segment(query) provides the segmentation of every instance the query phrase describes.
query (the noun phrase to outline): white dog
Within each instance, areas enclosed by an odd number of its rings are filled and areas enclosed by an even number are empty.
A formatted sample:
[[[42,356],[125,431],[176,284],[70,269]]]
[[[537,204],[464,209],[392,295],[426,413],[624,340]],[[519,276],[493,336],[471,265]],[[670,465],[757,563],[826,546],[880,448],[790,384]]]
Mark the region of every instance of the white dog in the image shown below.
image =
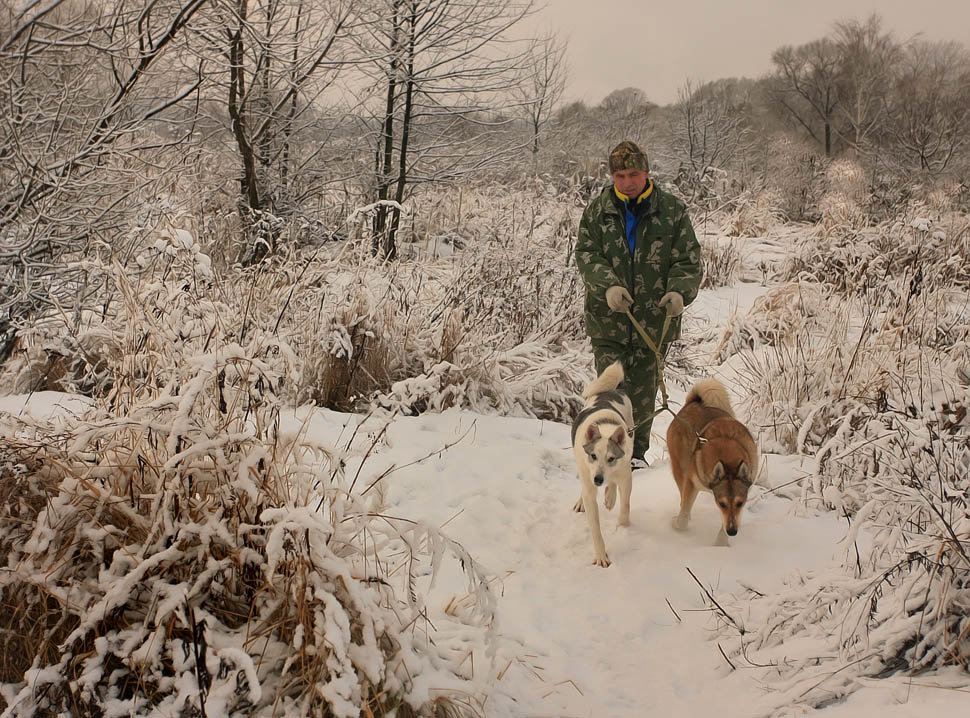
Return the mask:
[[[581,483],[581,495],[574,508],[578,512],[586,512],[594,548],[594,565],[609,567],[610,562],[601,533],[597,503],[597,488],[605,483],[604,506],[612,510],[618,490],[621,498],[618,525],[629,526],[630,500],[632,485],[632,461],[633,443],[629,432],[634,428],[631,400],[617,388],[624,378],[622,364],[616,361],[586,387],[583,395],[586,400],[583,408],[574,420],[572,428],[572,443]]]

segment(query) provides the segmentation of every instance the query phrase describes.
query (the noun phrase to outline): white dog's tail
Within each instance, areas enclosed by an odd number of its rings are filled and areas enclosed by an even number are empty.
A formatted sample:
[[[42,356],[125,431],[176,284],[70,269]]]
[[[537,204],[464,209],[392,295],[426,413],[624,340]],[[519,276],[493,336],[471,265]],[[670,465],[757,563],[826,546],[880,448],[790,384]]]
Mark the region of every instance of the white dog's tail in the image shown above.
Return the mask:
[[[624,374],[622,362],[616,361],[605,369],[601,374],[586,387],[583,393],[584,398],[588,398],[593,395],[607,391],[615,390],[624,379]]]
[[[734,414],[727,391],[723,384],[716,379],[708,378],[697,382],[690,391],[685,400],[685,404],[695,401],[699,401],[706,406],[714,407],[728,412],[733,418]]]

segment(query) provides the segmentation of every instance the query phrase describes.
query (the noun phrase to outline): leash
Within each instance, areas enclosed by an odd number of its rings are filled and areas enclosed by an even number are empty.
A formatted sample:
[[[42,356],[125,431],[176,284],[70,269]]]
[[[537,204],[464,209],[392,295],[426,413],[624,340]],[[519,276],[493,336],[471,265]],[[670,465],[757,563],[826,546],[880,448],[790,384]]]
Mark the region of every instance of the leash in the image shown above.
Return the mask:
[[[655,356],[657,361],[657,371],[658,387],[661,393],[661,406],[634,426],[629,432],[631,436],[636,428],[652,420],[665,410],[676,416],[675,412],[669,407],[667,391],[663,376],[664,364],[664,355],[660,348],[667,333],[672,317],[672,310],[668,306],[659,340],[657,344],[652,340],[643,327],[632,314],[629,308],[623,310],[633,326]]]
[[[652,420],[664,411],[670,412],[674,419],[683,422],[697,437],[699,443],[705,443],[707,440],[691,427],[688,422],[681,418],[669,407],[667,391],[663,376],[664,362],[664,355],[660,348],[667,333],[673,315],[670,307],[668,305],[659,341],[655,344],[643,327],[632,314],[629,308],[623,310],[635,329],[656,357],[658,386],[662,399],[660,408],[655,410],[648,416],[635,425],[628,433],[631,437],[636,429]]]

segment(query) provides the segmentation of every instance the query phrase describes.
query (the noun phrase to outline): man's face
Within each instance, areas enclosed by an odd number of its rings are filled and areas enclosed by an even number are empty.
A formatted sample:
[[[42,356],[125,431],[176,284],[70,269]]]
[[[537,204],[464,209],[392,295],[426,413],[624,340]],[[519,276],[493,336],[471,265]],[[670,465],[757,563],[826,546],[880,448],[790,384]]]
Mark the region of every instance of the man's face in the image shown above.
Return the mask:
[[[620,170],[612,173],[612,177],[614,184],[619,191],[628,197],[633,198],[637,197],[643,192],[646,187],[648,176],[648,172],[637,169],[629,169],[625,170]]]

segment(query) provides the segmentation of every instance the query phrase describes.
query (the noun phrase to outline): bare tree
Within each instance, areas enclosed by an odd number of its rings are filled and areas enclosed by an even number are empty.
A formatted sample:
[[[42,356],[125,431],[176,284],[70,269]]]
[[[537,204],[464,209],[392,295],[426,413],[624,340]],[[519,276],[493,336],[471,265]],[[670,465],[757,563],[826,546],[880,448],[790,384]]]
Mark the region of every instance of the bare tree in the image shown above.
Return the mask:
[[[619,118],[628,118],[649,104],[646,93],[641,88],[631,87],[614,90],[605,96],[599,106],[603,111]]]
[[[961,45],[951,42],[938,43],[923,41],[914,41],[907,46],[896,77],[891,112],[891,133],[893,142],[903,154],[915,160],[920,169],[939,173],[946,169],[956,153],[970,142],[970,53]]]
[[[751,148],[753,142],[743,109],[746,99],[744,95],[736,96],[730,81],[722,81],[696,87],[689,81],[679,90],[679,101],[672,129],[672,146],[681,163],[677,183],[691,202],[704,201],[712,191],[712,185],[717,171],[725,168],[740,154]]]
[[[644,136],[649,116],[656,106],[648,100],[646,93],[639,88],[627,87],[610,92],[603,100],[598,107],[601,116],[598,122],[606,152],[619,141],[630,139],[637,140]]]
[[[513,94],[523,106],[531,133],[533,161],[534,166],[539,152],[541,135],[551,120],[565,89],[568,71],[565,58],[566,46],[554,35],[550,33],[535,39],[528,53],[526,60],[525,76],[521,82],[513,86]]]
[[[186,140],[186,133],[164,133],[156,121],[176,104],[196,94],[202,79],[190,76],[177,83],[162,71],[168,59],[183,48],[187,28],[210,0],[159,0],[139,6],[124,2],[87,3],[74,0],[35,0],[0,18],[0,149],[0,360],[10,350],[16,326],[38,308],[76,306],[83,298],[84,273],[64,273],[64,256],[80,252],[89,242],[114,238],[125,226],[120,208],[134,205],[152,183],[164,178],[166,171],[152,155]]]
[[[873,13],[865,22],[849,20],[837,24],[835,40],[839,49],[842,64],[841,79],[838,85],[838,115],[845,123],[845,129],[837,128],[842,139],[858,152],[863,152],[875,141],[879,132],[885,129],[887,102],[891,87],[893,71],[901,56],[901,49],[890,33],[883,32],[881,18]]]
[[[511,119],[495,113],[520,77],[526,52],[506,37],[509,30],[532,11],[532,0],[494,0],[488,3],[451,0],[380,0],[369,14],[371,34],[364,51],[372,56],[371,78],[381,89],[381,103],[372,117],[372,131],[377,140],[374,161],[374,252],[391,259],[396,255],[396,236],[400,221],[400,208],[409,186],[421,183],[447,181],[503,158],[486,139],[499,128],[510,124]]]
[[[332,84],[347,58],[331,59],[344,36],[352,30],[357,5],[351,0],[234,0],[214,16],[212,25],[199,34],[206,40],[200,56],[211,82],[224,93],[226,114],[239,162],[239,211],[248,235],[244,259],[248,263],[257,261],[273,249],[282,223],[277,215],[290,204],[288,196],[297,119],[312,106],[312,100]]]
[[[827,157],[832,155],[833,124],[839,102],[839,87],[842,69],[842,54],[837,44],[826,37],[798,47],[785,46],[773,52],[772,60],[776,67],[777,81],[775,92],[777,100],[790,115],[809,135],[823,146]]]

